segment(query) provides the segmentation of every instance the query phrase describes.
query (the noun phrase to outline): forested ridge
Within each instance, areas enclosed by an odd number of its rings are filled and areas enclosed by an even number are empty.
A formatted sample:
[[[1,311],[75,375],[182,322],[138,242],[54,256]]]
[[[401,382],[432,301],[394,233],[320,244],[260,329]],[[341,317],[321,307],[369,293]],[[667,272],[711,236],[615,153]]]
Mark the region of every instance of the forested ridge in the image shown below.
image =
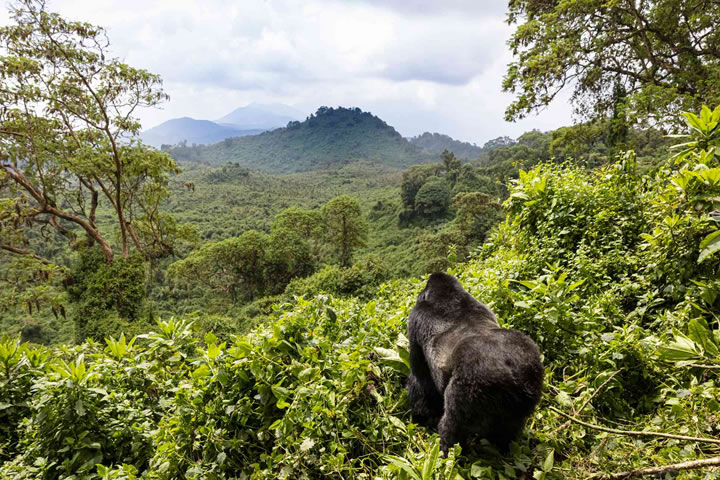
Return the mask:
[[[412,164],[430,161],[438,156],[425,153],[402,137],[396,130],[374,115],[356,108],[332,107],[322,107],[303,121],[288,122],[288,126],[256,135],[226,139],[213,145],[198,145],[194,146],[180,145],[167,147],[170,154],[178,161],[200,162],[217,165],[229,162],[257,170],[287,173],[341,167],[358,159],[399,168],[406,167]]]
[[[716,478],[720,469],[720,187],[720,107],[715,108],[715,6],[670,0],[655,3],[509,2],[509,21],[516,26],[505,88],[517,95],[506,115],[518,118],[554,100],[543,85],[561,89],[574,74],[599,79],[596,89],[579,82],[571,101],[585,113],[579,123],[547,132],[532,130],[516,138],[502,136],[477,147],[437,133],[405,139],[377,116],[354,107],[322,108],[305,120],[274,131],[203,146],[178,145],[157,150],[136,140],[141,128],[132,111],[166,101],[159,77],[111,57],[104,29],[49,13],[43,2],[20,0],[14,5],[12,24],[0,30],[0,231],[0,479],[248,479],[279,478],[456,479]],[[471,294],[494,310],[502,327],[520,329],[539,345],[545,370],[543,396],[522,434],[503,452],[479,437],[442,455],[437,432],[412,420],[405,383],[410,372],[407,318],[430,272],[453,274]],[[578,25],[591,9],[606,48],[637,59],[620,72],[604,51],[592,51]],[[665,24],[675,18],[688,32]]]

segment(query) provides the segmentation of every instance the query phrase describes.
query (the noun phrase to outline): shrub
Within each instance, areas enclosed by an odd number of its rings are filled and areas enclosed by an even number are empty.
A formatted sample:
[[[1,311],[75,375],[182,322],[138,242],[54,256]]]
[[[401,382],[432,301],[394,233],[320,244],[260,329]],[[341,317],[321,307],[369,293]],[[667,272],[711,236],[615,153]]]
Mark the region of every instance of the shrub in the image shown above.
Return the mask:
[[[112,264],[107,264],[100,250],[96,248],[87,248],[80,251],[79,259],[72,271],[73,285],[68,289],[70,298],[74,305],[73,313],[77,340],[81,341],[88,337],[102,341],[106,336],[117,335],[121,332],[137,333],[139,328],[146,328],[139,321],[143,313],[146,294],[145,285],[145,265],[140,255],[133,255],[127,258],[116,258]]]
[[[440,217],[447,213],[452,199],[451,191],[447,182],[443,179],[439,177],[429,177],[418,191],[415,198],[415,211],[420,215],[427,218],[435,218]]]

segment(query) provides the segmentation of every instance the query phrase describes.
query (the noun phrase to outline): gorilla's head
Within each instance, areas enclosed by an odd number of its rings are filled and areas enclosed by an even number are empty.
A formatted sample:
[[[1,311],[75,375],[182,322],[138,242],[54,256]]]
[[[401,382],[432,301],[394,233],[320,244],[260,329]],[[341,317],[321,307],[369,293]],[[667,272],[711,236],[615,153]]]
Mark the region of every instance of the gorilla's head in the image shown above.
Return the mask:
[[[450,311],[462,307],[467,303],[469,295],[454,276],[444,273],[433,273],[429,278],[425,288],[418,298],[418,303],[424,303],[428,306],[437,310]]]

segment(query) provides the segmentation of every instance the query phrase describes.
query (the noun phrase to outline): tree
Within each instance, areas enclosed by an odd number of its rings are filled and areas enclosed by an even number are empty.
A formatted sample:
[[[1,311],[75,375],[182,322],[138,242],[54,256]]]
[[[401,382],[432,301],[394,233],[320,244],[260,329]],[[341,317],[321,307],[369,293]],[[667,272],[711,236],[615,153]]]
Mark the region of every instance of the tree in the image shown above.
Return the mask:
[[[266,275],[266,291],[270,293],[281,293],[293,278],[306,276],[313,272],[314,266],[313,258],[310,253],[310,246],[305,237],[293,230],[282,228],[278,228],[274,227],[269,237],[268,243]]]
[[[203,244],[200,248],[193,251],[184,259],[173,263],[168,270],[169,276],[173,277],[178,284],[190,286],[200,285],[207,289],[219,291],[228,295],[233,304],[247,298],[252,299],[265,293],[265,284],[266,252],[268,248],[268,235],[254,230],[249,230],[240,236],[227,239],[222,241]]]
[[[454,170],[458,170],[461,165],[461,160],[457,159],[453,152],[451,152],[446,149],[442,152],[441,157],[447,173],[448,173]]]
[[[490,140],[485,143],[482,148],[483,152],[488,152],[504,146],[512,146],[515,142],[513,139],[507,136],[502,136]]]
[[[480,192],[469,192],[467,193],[460,193],[455,196],[452,201],[453,208],[456,212],[456,217],[454,223],[465,238],[465,244],[483,243],[488,232],[493,226],[502,220],[501,206],[488,195]]]
[[[38,235],[29,234],[32,230],[54,231],[73,242],[79,230],[88,238],[84,245],[98,245],[107,263],[112,263],[116,248],[127,259],[133,248],[148,258],[173,253],[176,237],[187,233],[158,208],[168,195],[167,176],[179,170],[169,155],[141,144],[136,137],[141,127],[134,115],[138,108],[156,105],[168,97],[162,90],[159,76],[126,65],[109,56],[109,43],[104,29],[86,23],[70,21],[46,10],[44,0],[19,0],[11,12],[16,24],[0,28],[0,47],[4,52],[0,62],[0,250],[51,262],[37,253]],[[98,227],[97,212],[101,204],[108,207],[119,236],[119,247],[113,246],[112,233]]]
[[[340,264],[346,267],[350,265],[353,252],[357,247],[365,246],[368,229],[367,223],[363,216],[359,203],[357,199],[343,195],[334,198],[327,203],[323,210],[329,242],[339,251]]]
[[[110,264],[106,263],[103,252],[97,247],[82,249],[79,260],[73,266],[72,277],[75,281],[68,289],[70,300],[74,303],[73,316],[76,340],[80,342],[89,337],[101,341],[109,336],[118,336],[120,331],[127,334],[138,333],[142,325],[141,318],[146,297],[145,278],[145,264],[138,252],[126,258],[121,257]]]
[[[440,217],[446,213],[450,205],[452,197],[450,188],[447,182],[443,179],[439,177],[430,177],[417,192],[415,203],[415,211],[422,216],[429,218]]]
[[[454,184],[457,178],[461,165],[461,161],[455,157],[454,153],[447,150],[447,149],[442,152],[441,156],[446,172],[446,177]]]
[[[401,196],[404,207],[409,210],[414,210],[416,194],[430,176],[436,176],[441,174],[443,166],[438,164],[432,164],[428,165],[414,165],[407,169],[403,174],[403,180],[401,186]]]
[[[550,104],[561,90],[572,87],[572,101],[577,112],[586,118],[594,116],[610,116],[615,106],[616,88],[621,87],[628,94],[625,101],[628,120],[650,117],[662,122],[682,110],[697,108],[700,103],[716,104],[720,99],[720,5],[717,1],[697,0],[618,0],[610,2],[603,0],[510,0],[508,23],[517,25],[509,43],[516,59],[509,65],[503,84],[504,90],[516,93],[515,101],[505,110],[507,120],[519,119]]]
[[[300,238],[305,240],[310,246],[313,256],[318,257],[322,242],[322,238],[324,233],[324,226],[322,214],[319,210],[311,210],[293,206],[282,211],[275,216],[271,228],[272,232],[285,230],[296,233]]]

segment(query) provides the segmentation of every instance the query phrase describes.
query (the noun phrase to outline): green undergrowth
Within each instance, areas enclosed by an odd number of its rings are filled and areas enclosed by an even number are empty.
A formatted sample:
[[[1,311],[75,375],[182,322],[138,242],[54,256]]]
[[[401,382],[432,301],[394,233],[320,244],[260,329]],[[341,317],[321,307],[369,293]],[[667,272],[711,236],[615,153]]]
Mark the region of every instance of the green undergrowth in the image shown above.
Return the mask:
[[[273,307],[273,320],[225,343],[211,332],[199,337],[186,319],[159,321],[151,334],[48,349],[5,339],[0,345],[0,478],[214,479],[327,478],[470,479],[587,478],[598,472],[617,472],[717,456],[717,445],[693,440],[607,433],[567,420],[560,411],[589,423],[624,430],[661,432],[694,437],[717,438],[720,433],[719,343],[720,281],[718,277],[720,169],[714,154],[720,109],[697,117],[688,117],[694,135],[664,167],[640,175],[632,153],[621,156],[616,164],[589,172],[578,167],[543,164],[520,174],[505,205],[507,219],[468,263],[450,267],[471,294],[491,306],[505,326],[523,330],[539,344],[544,356],[546,383],[542,400],[523,434],[503,456],[478,437],[465,452],[456,447],[446,458],[438,453],[437,434],[411,422],[404,384],[408,370],[406,319],[425,280],[419,278],[383,283],[369,299],[341,298],[320,294]],[[717,479],[713,470],[691,470],[676,478]]]

